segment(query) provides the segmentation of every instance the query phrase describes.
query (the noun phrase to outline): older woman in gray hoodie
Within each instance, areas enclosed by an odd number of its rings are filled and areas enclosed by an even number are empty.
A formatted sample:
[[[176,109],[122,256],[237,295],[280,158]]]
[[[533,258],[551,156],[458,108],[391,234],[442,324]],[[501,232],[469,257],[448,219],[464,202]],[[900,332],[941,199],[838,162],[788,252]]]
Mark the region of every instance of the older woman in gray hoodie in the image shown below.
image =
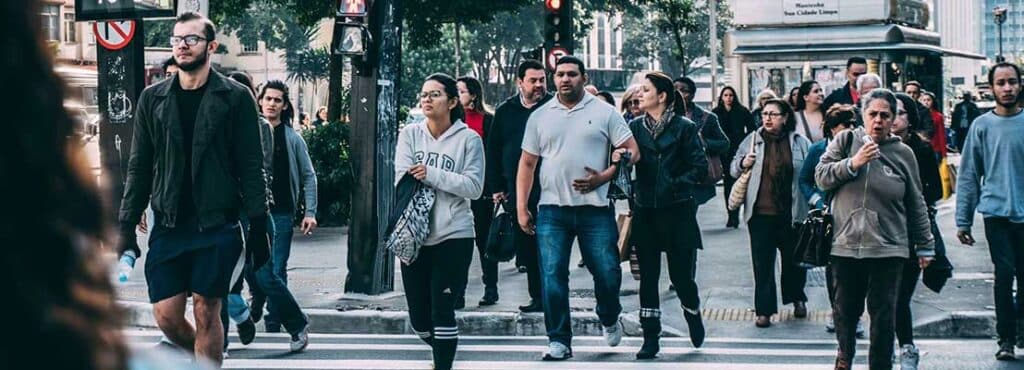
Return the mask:
[[[864,127],[842,132],[830,143],[815,172],[815,179],[820,188],[833,194],[834,231],[831,266],[835,288],[834,316],[839,349],[835,369],[849,369],[853,362],[856,348],[855,326],[864,309],[866,298],[871,322],[869,356],[870,369],[892,369],[895,311],[903,266],[910,255],[909,244],[914,246],[922,269],[934,258],[933,240],[917,164],[913,151],[890,132],[897,113],[897,101],[892,92],[877,88],[861,98]]]

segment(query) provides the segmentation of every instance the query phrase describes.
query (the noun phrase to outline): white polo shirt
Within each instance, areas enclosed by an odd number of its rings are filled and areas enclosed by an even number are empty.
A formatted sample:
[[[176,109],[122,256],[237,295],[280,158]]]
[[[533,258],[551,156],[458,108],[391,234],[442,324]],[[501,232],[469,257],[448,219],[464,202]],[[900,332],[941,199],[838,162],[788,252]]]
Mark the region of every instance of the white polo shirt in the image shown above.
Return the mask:
[[[586,93],[582,100],[571,109],[562,104],[556,97],[534,111],[528,119],[521,147],[524,151],[542,158],[539,179],[541,190],[540,205],[573,206],[593,206],[604,207],[609,205],[607,183],[584,195],[572,188],[573,180],[585,178],[588,174],[585,167],[601,171],[608,168],[610,148],[620,146],[633,136],[623,117],[610,105],[605,103]]]

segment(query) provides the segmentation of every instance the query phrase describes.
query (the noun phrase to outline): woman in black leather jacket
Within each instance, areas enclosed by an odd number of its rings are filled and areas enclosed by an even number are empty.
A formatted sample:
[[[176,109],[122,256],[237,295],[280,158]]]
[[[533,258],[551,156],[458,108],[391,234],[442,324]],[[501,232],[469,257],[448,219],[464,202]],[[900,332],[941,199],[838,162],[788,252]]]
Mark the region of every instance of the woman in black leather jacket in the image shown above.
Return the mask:
[[[704,328],[700,312],[698,291],[693,272],[697,249],[701,249],[700,232],[696,218],[697,205],[694,198],[694,187],[706,176],[708,163],[698,133],[697,125],[683,116],[683,98],[674,88],[672,80],[662,72],[648,73],[637,92],[643,114],[630,122],[630,128],[640,147],[640,160],[636,165],[636,174],[631,243],[636,247],[641,278],[640,289],[641,312],[640,317],[645,342],[637,355],[638,360],[655,358],[660,349],[658,339],[661,332],[658,283],[661,267],[661,252],[667,253],[670,278],[680,299],[693,345],[700,348],[704,339]],[[618,150],[613,156],[613,161],[618,159]]]

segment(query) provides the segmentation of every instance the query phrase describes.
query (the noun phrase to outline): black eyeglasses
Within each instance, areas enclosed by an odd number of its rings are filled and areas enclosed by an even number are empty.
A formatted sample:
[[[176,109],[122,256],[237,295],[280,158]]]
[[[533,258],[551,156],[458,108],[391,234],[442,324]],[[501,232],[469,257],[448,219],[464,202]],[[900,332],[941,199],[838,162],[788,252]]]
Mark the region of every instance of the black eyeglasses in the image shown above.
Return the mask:
[[[782,113],[772,112],[761,112],[761,116],[767,118],[775,118],[783,116],[783,114]]]
[[[193,46],[197,45],[201,41],[206,41],[207,39],[197,35],[188,35],[184,36],[173,36],[169,38],[169,42],[172,47],[177,47],[182,41],[188,46]]]

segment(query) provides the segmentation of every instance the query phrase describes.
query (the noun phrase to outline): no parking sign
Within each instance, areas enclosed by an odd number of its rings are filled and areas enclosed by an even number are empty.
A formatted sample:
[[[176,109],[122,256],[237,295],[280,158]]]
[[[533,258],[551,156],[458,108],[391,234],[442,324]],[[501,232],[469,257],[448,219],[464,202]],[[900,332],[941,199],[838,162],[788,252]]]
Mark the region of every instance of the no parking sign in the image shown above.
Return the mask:
[[[109,50],[119,50],[127,46],[133,38],[136,30],[135,21],[128,20],[122,21],[102,21],[93,23],[93,29],[97,42],[105,48]]]

